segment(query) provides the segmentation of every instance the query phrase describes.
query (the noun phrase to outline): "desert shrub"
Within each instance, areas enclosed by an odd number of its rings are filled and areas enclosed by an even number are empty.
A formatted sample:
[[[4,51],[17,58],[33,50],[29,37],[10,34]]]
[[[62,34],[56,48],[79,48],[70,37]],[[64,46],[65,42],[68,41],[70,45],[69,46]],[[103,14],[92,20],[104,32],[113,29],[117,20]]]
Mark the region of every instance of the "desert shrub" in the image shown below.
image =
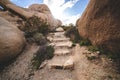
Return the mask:
[[[34,58],[32,59],[32,63],[33,69],[39,69],[39,67],[43,61],[47,59],[51,59],[54,55],[54,50],[53,46],[41,46],[37,52],[35,54]]]
[[[77,44],[73,42],[72,45],[72,47],[75,47],[76,45]]]
[[[91,44],[91,42],[87,39],[84,39],[80,40],[80,41],[79,45],[82,46],[90,46]]]
[[[29,44],[34,43],[36,43],[38,45],[46,45],[48,41],[45,36],[42,36],[44,35],[40,33],[36,33],[32,35],[30,36],[32,37],[26,37],[26,39]]]
[[[106,57],[112,59],[112,60],[116,60],[119,59],[120,61],[120,54],[118,53],[116,53],[104,50],[105,49],[101,49],[101,54],[107,55],[106,56]]]
[[[70,27],[68,30],[67,29],[65,34],[68,38],[69,36],[71,40],[75,45],[75,43],[79,43],[81,47],[82,46],[87,46],[91,45],[91,43],[88,39],[84,39],[80,36],[77,28],[75,27]]]
[[[119,54],[108,51],[105,50],[101,48],[91,45],[92,46],[88,46],[88,50],[94,52],[99,51],[100,53],[100,54],[104,55],[108,58],[112,59],[113,60],[119,59],[120,57],[120,55]]]
[[[73,41],[71,42],[78,43],[81,39],[81,38],[79,34],[78,29],[76,27],[72,27],[68,29],[65,34],[67,37],[71,37],[69,38]]]
[[[22,29],[25,33],[25,37],[26,37],[28,42],[30,43],[34,42],[40,45],[42,45],[46,43],[47,41],[45,37],[43,36],[46,36],[48,34],[49,30],[48,26],[49,28],[49,26],[45,21],[40,18],[36,16],[34,16],[30,18],[25,21],[24,27],[22,27]]]
[[[47,50],[46,48],[47,52],[46,59],[51,59],[54,55],[54,47],[52,46],[47,46]]]
[[[68,25],[62,25],[61,27],[66,31],[71,28],[74,27],[76,27],[71,23]]]
[[[70,28],[72,27],[70,26],[63,26],[65,25],[61,26],[65,31],[69,29]]]
[[[47,23],[48,22],[46,22],[40,18],[36,16],[34,16],[30,18],[25,21],[25,27],[24,32],[25,30],[26,36],[27,34],[29,38],[30,36],[37,32],[42,33],[44,35],[46,35],[49,31],[48,25],[49,26]]]
[[[33,35],[33,41],[39,45],[45,45],[47,42],[46,38],[40,33],[37,33]]]
[[[94,60],[98,58],[95,56],[87,56],[88,61],[89,60]]]
[[[99,48],[95,46],[90,46],[89,45],[88,50],[94,52],[99,51]]]

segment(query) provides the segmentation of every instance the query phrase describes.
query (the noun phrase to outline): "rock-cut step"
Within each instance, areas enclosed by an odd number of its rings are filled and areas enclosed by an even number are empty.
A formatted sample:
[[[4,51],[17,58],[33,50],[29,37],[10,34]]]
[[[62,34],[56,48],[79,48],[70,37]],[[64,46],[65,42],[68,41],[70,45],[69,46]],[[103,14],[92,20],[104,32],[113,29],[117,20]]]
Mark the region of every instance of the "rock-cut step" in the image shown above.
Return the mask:
[[[64,31],[63,28],[59,27],[55,29],[57,30],[55,31],[62,32]]]
[[[54,54],[58,56],[61,55],[66,55],[71,54],[71,49],[65,48],[56,48]]]
[[[54,46],[57,47],[66,47],[64,46],[68,47],[71,47],[72,46],[72,42],[70,41],[66,41],[62,42],[58,42],[54,43]]]
[[[74,61],[72,57],[70,56],[54,56],[53,59],[48,62],[48,67],[54,69],[73,69],[74,67]]]
[[[49,35],[56,35],[54,36],[60,35],[64,35],[66,33],[64,32],[55,32],[53,33],[49,33]]]
[[[66,38],[64,35],[62,36],[57,37],[53,36],[48,36],[47,39],[54,42],[58,42],[59,40],[59,42],[64,41],[69,41],[70,39],[71,38]]]
[[[62,38],[58,37],[60,38],[55,38],[54,37],[53,42],[58,42],[69,41],[71,39],[69,38],[65,38],[67,37]]]

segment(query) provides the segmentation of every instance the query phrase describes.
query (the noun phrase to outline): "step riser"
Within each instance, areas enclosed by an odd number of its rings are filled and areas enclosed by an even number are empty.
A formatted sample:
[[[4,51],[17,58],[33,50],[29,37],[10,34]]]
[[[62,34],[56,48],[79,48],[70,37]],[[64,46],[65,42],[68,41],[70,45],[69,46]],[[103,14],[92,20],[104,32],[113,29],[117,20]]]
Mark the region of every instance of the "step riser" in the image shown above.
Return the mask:
[[[50,32],[48,39],[53,43],[49,43],[54,46],[55,52],[54,53],[54,57],[48,62],[48,66],[49,68],[58,69],[73,69],[74,65],[73,59],[71,57],[72,52],[71,51],[72,41],[71,43],[70,38],[67,38],[64,34],[65,32],[60,28],[57,30],[55,30],[59,32],[51,33]]]

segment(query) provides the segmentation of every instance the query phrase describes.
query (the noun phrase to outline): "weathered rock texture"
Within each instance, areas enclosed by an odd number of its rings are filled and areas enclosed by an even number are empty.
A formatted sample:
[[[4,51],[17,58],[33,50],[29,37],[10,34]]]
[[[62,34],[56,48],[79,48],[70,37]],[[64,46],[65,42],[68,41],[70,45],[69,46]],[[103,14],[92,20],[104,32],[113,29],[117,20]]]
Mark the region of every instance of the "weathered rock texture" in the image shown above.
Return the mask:
[[[9,11],[14,14],[15,14],[24,19],[27,19],[33,16],[35,16],[39,17],[43,20],[44,20],[50,25],[50,29],[53,29],[57,27],[62,25],[61,21],[57,19],[54,18],[49,9],[47,5],[43,4],[35,4],[31,5],[28,9],[22,8],[18,6],[17,6],[9,1],[10,0],[3,1],[5,0],[1,0],[0,2],[0,6],[1,6],[5,9]]]
[[[1,17],[0,18],[0,63],[6,61],[10,60],[10,59],[15,57],[15,56],[21,52],[25,44],[25,39],[23,33],[16,27],[11,24],[7,21]]]
[[[90,0],[90,1],[85,11],[81,17],[82,18],[78,19],[77,23],[76,23],[78,27],[80,35],[85,38],[87,38],[91,41],[93,45],[95,45],[99,47],[101,47],[109,51],[115,52],[118,53],[120,52],[120,9],[119,11],[120,7],[120,0]]]
[[[39,17],[44,20],[47,21],[51,28],[54,28],[62,25],[61,21],[57,19],[55,19],[51,13],[51,12],[47,5],[43,4],[32,4],[31,7],[30,5],[28,9],[29,11],[30,12],[34,15]]]

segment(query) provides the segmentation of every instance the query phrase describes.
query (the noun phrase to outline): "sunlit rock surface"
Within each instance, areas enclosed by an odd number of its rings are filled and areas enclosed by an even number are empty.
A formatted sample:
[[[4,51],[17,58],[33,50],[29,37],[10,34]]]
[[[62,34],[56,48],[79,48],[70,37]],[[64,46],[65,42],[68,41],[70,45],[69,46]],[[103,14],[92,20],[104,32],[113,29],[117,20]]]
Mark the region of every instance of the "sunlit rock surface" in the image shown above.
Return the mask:
[[[23,33],[17,28],[1,17],[0,18],[0,63],[6,61],[7,61],[13,58],[20,53],[25,45],[25,39]]]
[[[90,2],[87,7],[80,19],[78,19],[77,23],[76,23],[78,27],[80,35],[85,38],[88,38],[92,43],[92,44],[102,48],[108,51],[111,51],[115,53],[120,53],[120,9],[119,11],[120,6],[119,3],[120,5],[120,0],[115,0],[117,1],[111,0],[90,0]]]
[[[51,28],[54,28],[62,25],[62,22],[59,20],[54,18],[50,10],[47,5],[43,4],[31,4],[33,5],[29,6],[29,11],[33,13],[34,15],[39,17],[44,20],[47,21]]]

